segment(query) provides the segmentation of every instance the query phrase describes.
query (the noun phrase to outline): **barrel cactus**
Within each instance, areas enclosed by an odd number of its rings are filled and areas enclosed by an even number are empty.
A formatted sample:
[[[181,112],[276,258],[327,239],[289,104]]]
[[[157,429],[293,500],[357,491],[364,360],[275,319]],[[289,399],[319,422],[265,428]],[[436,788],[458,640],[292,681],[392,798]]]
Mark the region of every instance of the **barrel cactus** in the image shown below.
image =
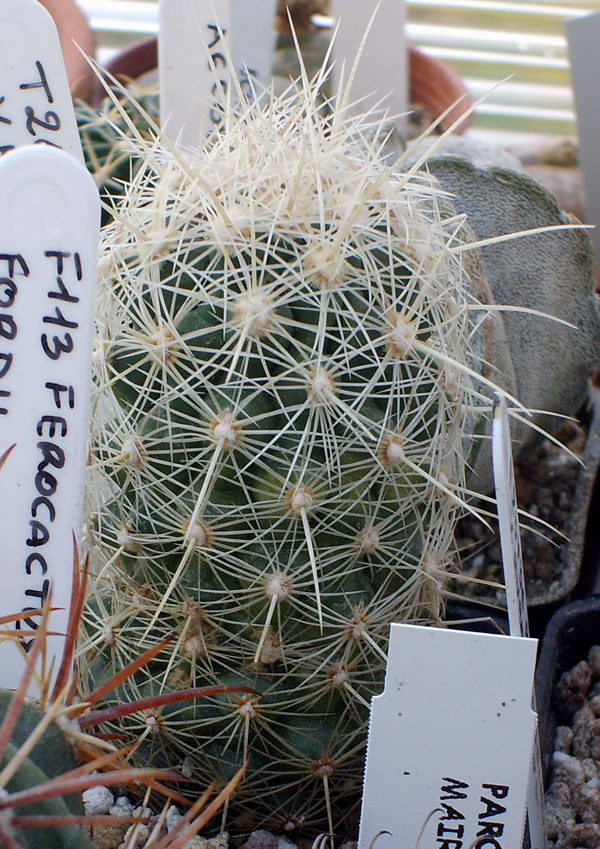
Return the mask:
[[[42,644],[48,612],[41,623],[40,635],[33,644],[25,666],[20,688],[16,693],[0,687],[0,846],[12,849],[97,849],[85,832],[79,827],[83,813],[82,799],[76,785],[66,789],[62,779],[72,778],[78,764],[73,747],[56,721],[56,716],[62,706],[62,699],[55,700],[46,711],[40,704],[25,698]],[[0,617],[3,640],[18,640],[20,632],[8,628],[18,622],[18,615]],[[53,822],[41,827],[30,820],[39,816],[56,818]],[[0,458],[0,471],[7,455],[6,451]],[[51,782],[49,792],[43,792],[47,782]],[[53,779],[56,787],[51,786]]]
[[[85,711],[86,706],[69,704],[68,692],[73,690],[64,677],[70,666],[70,651],[77,627],[71,627],[64,659],[53,683],[43,659],[49,612],[48,606],[41,613],[35,638],[30,648],[17,691],[0,688],[0,846],[10,849],[98,849],[83,825],[98,825],[100,821],[119,824],[120,820],[111,816],[91,817],[84,815],[82,791],[100,785],[123,785],[130,782],[172,777],[155,769],[118,768],[118,752],[106,753],[106,744],[97,746],[93,737],[83,734],[73,715]],[[21,631],[17,629],[22,613],[0,617],[2,639],[20,643]],[[34,669],[40,666],[42,675],[39,679],[39,699],[27,698],[26,694],[32,687]],[[77,625],[81,596],[74,585],[74,602],[69,624]],[[89,764],[82,765],[75,744],[84,746]],[[6,628],[17,623],[16,631]],[[130,817],[121,822],[132,822]],[[0,457],[1,469],[4,457]]]
[[[144,160],[104,233],[96,362],[97,392],[92,432],[89,535],[97,576],[86,616],[88,638],[80,663],[83,680],[108,674],[165,632],[176,633],[170,646],[120,688],[120,699],[152,695],[168,687],[220,683],[245,684],[260,692],[153,710],[122,720],[118,730],[139,743],[136,758],[179,767],[194,780],[224,779],[247,759],[247,780],[229,807],[236,824],[341,826],[360,790],[369,701],[382,687],[389,622],[439,623],[455,523],[465,508],[465,473],[489,400],[484,396],[486,323],[477,300],[482,284],[476,253],[463,249],[472,235],[428,176],[385,164],[373,116],[354,118],[343,109],[319,112],[316,88],[306,87],[279,99],[227,113],[224,129],[195,153],[139,140]]]
[[[5,849],[97,849],[101,846],[116,845],[128,830],[146,828],[142,817],[124,815],[117,809],[108,814],[85,813],[85,792],[99,787],[104,794],[108,787],[134,786],[133,794],[140,796],[150,788],[166,790],[157,780],[180,780],[177,774],[154,768],[136,769],[124,764],[116,750],[108,753],[92,737],[82,733],[77,724],[68,718],[69,710],[58,700],[46,705],[30,700],[23,702],[15,693],[0,689],[0,717],[2,721],[0,747],[0,845]],[[225,802],[241,778],[240,772],[209,805],[198,806],[167,835],[153,842],[157,849],[168,849],[181,846],[196,834]],[[74,741],[80,745],[86,756],[87,763],[83,763]],[[106,844],[107,835],[118,836],[117,843]]]

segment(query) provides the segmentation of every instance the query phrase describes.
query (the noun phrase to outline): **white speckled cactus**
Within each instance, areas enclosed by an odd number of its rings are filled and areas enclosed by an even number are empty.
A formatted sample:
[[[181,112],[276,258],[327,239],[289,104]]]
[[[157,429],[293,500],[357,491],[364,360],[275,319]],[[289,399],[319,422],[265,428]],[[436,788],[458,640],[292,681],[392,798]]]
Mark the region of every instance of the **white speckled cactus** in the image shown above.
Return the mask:
[[[463,219],[454,215],[428,176],[385,166],[373,118],[350,118],[342,108],[321,115],[312,88],[226,118],[224,130],[193,155],[161,143],[144,146],[144,160],[104,236],[97,397],[92,443],[91,530],[99,575],[87,613],[88,637],[82,653],[93,678],[107,673],[171,630],[177,633],[175,642],[131,683],[136,697],[178,685],[245,682],[263,696],[222,697],[125,719],[120,728],[142,743],[136,756],[181,766],[194,780],[227,775],[247,757],[248,777],[233,806],[240,824],[341,823],[360,788],[369,700],[381,689],[390,621],[439,622],[455,523],[464,508],[464,479],[475,426],[486,404],[478,374],[481,319],[465,263]]]

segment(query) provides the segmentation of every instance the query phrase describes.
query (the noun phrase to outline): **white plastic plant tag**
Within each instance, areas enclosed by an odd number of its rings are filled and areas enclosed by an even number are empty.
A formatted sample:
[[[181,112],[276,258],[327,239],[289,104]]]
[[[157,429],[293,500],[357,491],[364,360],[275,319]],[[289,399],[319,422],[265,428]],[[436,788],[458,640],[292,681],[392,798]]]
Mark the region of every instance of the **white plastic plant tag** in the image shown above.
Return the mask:
[[[337,87],[341,78],[347,83],[364,38],[364,45],[351,91],[351,100],[358,103],[357,108],[364,112],[368,108],[375,108],[387,111],[393,119],[406,113],[408,98],[408,68],[405,32],[405,5],[403,0],[331,0],[331,14],[338,26],[333,47],[333,80]]]
[[[258,83],[257,90],[269,85],[276,35],[274,30],[275,0],[222,0],[217,4],[207,0],[159,0],[159,66],[162,130],[172,139],[194,149],[198,146],[199,140],[222,122],[228,98],[236,98],[232,79],[232,65],[245,91],[250,91],[253,79]]]
[[[492,430],[492,453],[499,528],[510,630],[511,636],[529,636],[529,630],[519,522],[508,416],[505,398],[496,394],[494,402]],[[528,825],[531,845],[539,848],[545,846],[543,786],[539,740],[536,732],[532,760],[532,764],[528,803]],[[535,699],[532,703],[535,710]]]
[[[94,302],[96,283],[100,207],[97,189],[86,168],[64,151],[42,145],[23,147],[0,160],[0,456],[6,456],[0,472],[0,526],[2,578],[0,614],[25,612],[17,627],[23,632],[22,646],[28,651],[40,619],[26,613],[40,608],[51,589],[54,612],[50,615],[49,630],[65,633],[72,582],[73,534],[79,540],[83,517],[83,501],[90,394]],[[24,660],[14,644],[7,640],[0,642],[0,686],[13,687],[18,683]],[[64,638],[56,635],[48,638],[48,658],[60,657]]]
[[[598,100],[598,90],[600,86],[600,66],[598,62],[598,45],[600,41],[600,11],[585,16],[569,19],[565,24],[569,50],[571,79],[574,92],[578,132],[579,160],[583,174],[586,203],[586,222],[595,225],[590,235],[594,247],[597,264],[600,269],[600,161],[598,147],[598,139],[600,131],[600,104]]]
[[[507,599],[507,604],[510,632],[512,636],[529,636],[529,631],[519,522],[508,417],[505,399],[496,394],[494,402],[492,430],[492,454],[500,539]]]
[[[276,0],[230,0],[231,4],[230,30],[231,36],[231,54],[233,63],[243,89],[250,100],[270,85],[277,34],[274,27],[277,4]],[[255,80],[257,84],[256,88],[252,87]]]
[[[83,155],[57,30],[52,17],[37,0],[0,0],[0,154],[24,145],[45,144],[62,148],[83,162]]]
[[[373,699],[359,841],[359,849],[368,849],[375,839],[374,849],[471,849],[519,849],[522,844],[531,751],[537,719],[531,707],[536,653],[536,640],[428,627],[392,624],[384,693]]]

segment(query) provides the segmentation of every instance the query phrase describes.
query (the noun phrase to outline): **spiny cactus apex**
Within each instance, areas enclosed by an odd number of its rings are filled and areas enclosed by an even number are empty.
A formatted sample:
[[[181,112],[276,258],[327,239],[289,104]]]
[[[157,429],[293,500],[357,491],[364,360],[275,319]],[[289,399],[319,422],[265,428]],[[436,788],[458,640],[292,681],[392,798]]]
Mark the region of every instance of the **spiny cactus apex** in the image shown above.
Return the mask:
[[[86,615],[87,641],[82,660],[91,679],[118,667],[168,631],[177,634],[170,646],[120,688],[120,697],[149,695],[175,685],[238,683],[255,687],[261,695],[228,696],[125,718],[118,729],[140,743],[137,758],[182,767],[192,778],[227,777],[247,759],[247,780],[230,804],[231,824],[342,826],[360,790],[369,701],[382,687],[390,622],[439,623],[455,524],[464,507],[465,471],[476,425],[489,405],[479,375],[482,311],[473,297],[465,263],[468,230],[427,175],[386,165],[382,156],[384,125],[374,116],[352,117],[341,100],[319,109],[317,87],[299,85],[281,98],[228,110],[222,128],[196,152],[176,149],[168,141],[138,142],[144,160],[104,234],[92,447],[89,532],[97,577]]]

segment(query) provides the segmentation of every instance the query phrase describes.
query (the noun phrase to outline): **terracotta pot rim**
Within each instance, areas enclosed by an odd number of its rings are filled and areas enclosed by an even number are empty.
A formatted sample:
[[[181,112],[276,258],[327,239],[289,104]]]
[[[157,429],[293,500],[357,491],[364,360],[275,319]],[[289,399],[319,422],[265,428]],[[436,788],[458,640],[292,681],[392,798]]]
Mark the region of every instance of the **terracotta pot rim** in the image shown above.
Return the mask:
[[[409,67],[410,101],[427,109],[435,120],[451,106],[455,104],[439,124],[442,131],[448,130],[457,119],[464,115],[463,121],[453,131],[461,135],[473,121],[472,98],[462,78],[453,68],[439,58],[432,56],[414,45],[408,45]]]
[[[110,61],[103,67],[109,76],[115,78],[121,83],[126,84],[139,78],[144,74],[155,70],[158,66],[158,40],[156,36],[150,36],[139,40],[124,48],[112,57]],[[97,106],[106,93],[102,80],[96,77],[93,88],[92,103]],[[110,77],[104,76],[105,82],[111,86]]]
[[[87,56],[93,57],[95,53],[95,40],[90,26],[83,12],[75,0],[41,0],[42,4],[51,15],[56,25],[60,40],[68,80],[71,92],[74,98],[89,100],[92,95],[93,84],[95,77],[94,71],[81,51],[82,49]]]

